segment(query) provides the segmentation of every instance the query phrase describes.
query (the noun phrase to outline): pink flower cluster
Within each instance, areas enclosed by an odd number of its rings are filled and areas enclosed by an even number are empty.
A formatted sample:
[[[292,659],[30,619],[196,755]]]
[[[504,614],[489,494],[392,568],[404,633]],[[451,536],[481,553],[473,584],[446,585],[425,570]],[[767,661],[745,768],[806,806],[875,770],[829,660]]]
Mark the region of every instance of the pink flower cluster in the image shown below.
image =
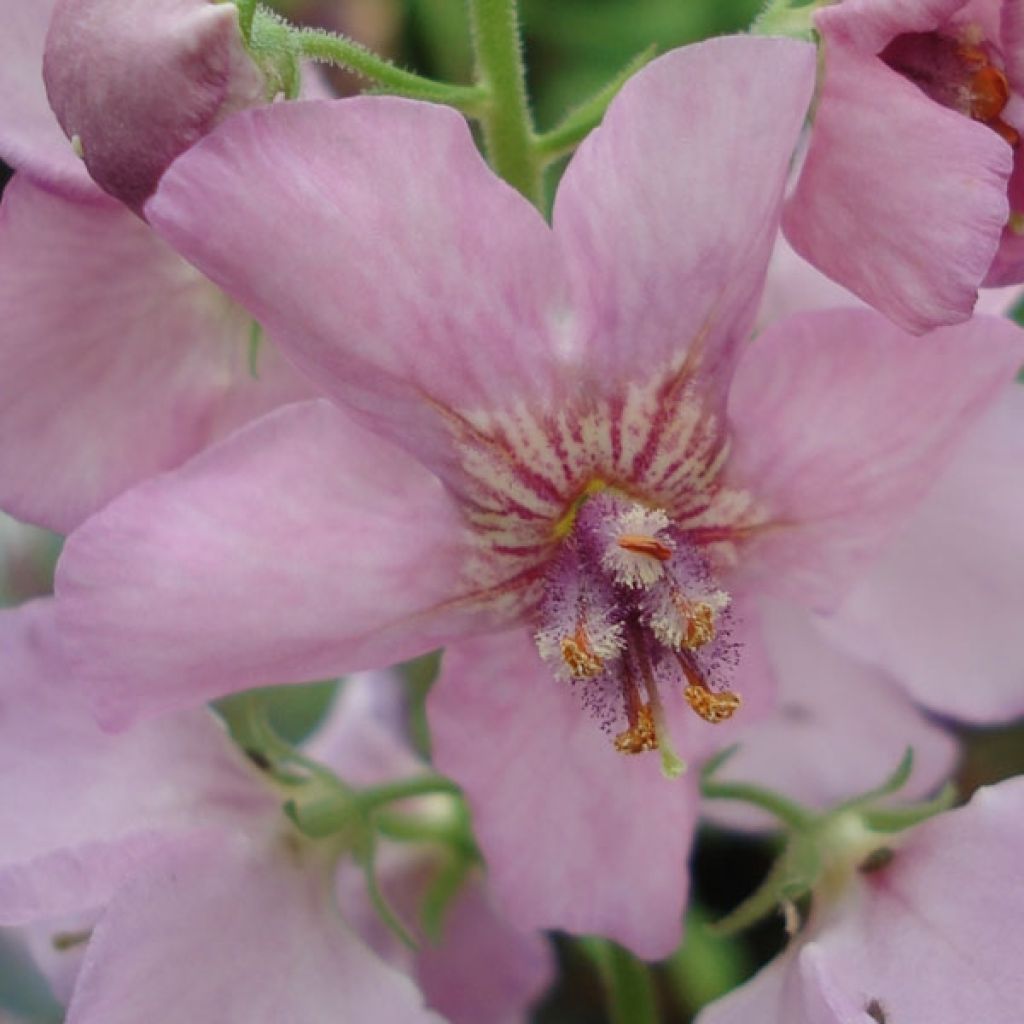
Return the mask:
[[[912,745],[917,769],[905,798],[924,798],[951,774],[957,746],[934,715],[987,725],[1024,714],[1024,394],[1016,381],[1024,340],[999,291],[972,315],[980,286],[1024,281],[1024,216],[1015,161],[1024,124],[1024,10],[1012,0],[839,0],[814,14],[819,44],[753,35],[718,38],[662,55],[628,81],[567,165],[548,221],[483,161],[464,117],[448,107],[388,96],[283,100],[278,80],[248,54],[234,4],[194,0],[10,2],[0,45],[0,154],[17,170],[0,207],[0,509],[67,535],[51,598],[0,613],[0,765],[0,922],[50,936],[71,921],[91,937],[66,979],[70,1023],[450,1020],[462,1024],[521,1019],[554,971],[541,929],[604,935],[653,960],[679,945],[689,882],[686,863],[700,815],[744,828],[763,824],[753,811],[702,804],[700,764],[734,742],[741,745],[715,777],[755,781],[822,809],[870,788]],[[1012,1022],[1023,995],[1017,903],[1022,788],[1010,781],[891,841],[892,864],[868,873],[838,857],[801,936],[753,982],[704,1012],[700,1021]],[[477,846],[448,909],[446,940],[412,956],[383,931],[340,838],[315,840],[280,810],[288,792],[258,757],[246,760],[204,705],[255,688],[378,670],[444,647],[428,706],[433,767],[462,789]],[[303,751],[354,789],[427,772],[381,705],[396,679],[381,671],[343,688],[341,702]],[[397,851],[380,869],[409,918],[444,864],[434,847]],[[436,794],[406,806],[429,822],[449,820],[458,799]]]

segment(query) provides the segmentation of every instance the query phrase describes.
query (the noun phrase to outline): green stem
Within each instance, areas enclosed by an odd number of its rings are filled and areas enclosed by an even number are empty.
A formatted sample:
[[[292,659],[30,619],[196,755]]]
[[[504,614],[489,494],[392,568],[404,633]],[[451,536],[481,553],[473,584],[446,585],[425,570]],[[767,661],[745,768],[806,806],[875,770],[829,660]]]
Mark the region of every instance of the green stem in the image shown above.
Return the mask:
[[[487,97],[487,90],[480,86],[455,85],[434,81],[400,68],[354,41],[320,30],[302,29],[293,31],[292,38],[301,56],[311,59],[327,61],[347,68],[380,86],[388,92],[452,106],[470,116],[481,116]]]
[[[765,810],[784,823],[794,828],[803,829],[816,817],[795,803],[777,794],[753,785],[742,783],[719,782],[712,779],[703,779],[701,785],[702,794],[705,798],[731,800],[749,803]]]
[[[535,150],[533,126],[527,98],[516,2],[512,0],[468,0],[478,79],[489,97],[489,103],[480,115],[486,152],[493,168],[497,173],[539,207],[543,201],[542,164]]]
[[[619,946],[607,940],[594,938],[583,940],[584,947],[597,967],[607,994],[609,1003],[609,1016],[613,1024],[659,1024],[659,1016],[652,976],[647,965]]]

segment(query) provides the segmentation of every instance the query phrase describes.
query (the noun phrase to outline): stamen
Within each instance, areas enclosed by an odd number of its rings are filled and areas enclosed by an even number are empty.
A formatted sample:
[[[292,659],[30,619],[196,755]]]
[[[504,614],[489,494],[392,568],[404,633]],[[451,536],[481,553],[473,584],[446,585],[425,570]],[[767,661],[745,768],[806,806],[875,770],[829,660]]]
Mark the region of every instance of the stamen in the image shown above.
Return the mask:
[[[614,742],[615,749],[621,753],[634,754],[655,750],[659,746],[656,728],[651,708],[643,703],[634,678],[628,663],[624,661],[622,672],[622,688],[628,727],[616,736]]]
[[[615,749],[621,753],[630,754],[636,754],[655,750],[658,746],[655,724],[650,707],[641,704],[636,714],[636,722],[625,730],[616,735],[614,742]]]
[[[693,711],[710,724],[719,724],[730,719],[742,704],[742,698],[736,693],[726,690],[719,692],[712,691],[691,657],[685,652],[678,652],[677,657],[688,683],[683,695]]]
[[[641,638],[636,636],[637,643],[630,650],[637,658],[648,699],[648,703],[661,757],[662,774],[667,778],[676,778],[685,771],[686,765],[674,749],[662,701],[654,679],[648,653]]]
[[[577,628],[573,636],[564,638],[561,643],[561,655],[571,675],[576,678],[592,678],[600,673],[604,666],[604,660],[595,653],[590,644],[585,628],[582,623]]]

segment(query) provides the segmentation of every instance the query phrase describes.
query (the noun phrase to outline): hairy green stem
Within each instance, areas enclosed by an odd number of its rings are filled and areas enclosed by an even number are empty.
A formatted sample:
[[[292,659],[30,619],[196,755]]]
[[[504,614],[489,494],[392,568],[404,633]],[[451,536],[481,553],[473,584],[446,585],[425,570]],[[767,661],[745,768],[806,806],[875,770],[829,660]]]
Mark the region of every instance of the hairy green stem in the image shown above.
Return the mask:
[[[494,171],[539,207],[543,201],[542,162],[535,149],[533,126],[527,98],[516,2],[512,0],[468,0],[478,80],[488,94],[488,104],[478,116],[482,126],[487,156]]]
[[[418,99],[450,105],[470,116],[482,116],[487,94],[486,90],[479,86],[457,85],[437,82],[400,68],[361,45],[349,39],[320,30],[301,29],[293,31],[293,40],[301,56],[312,59],[325,61],[343,66],[380,86],[385,91]]]

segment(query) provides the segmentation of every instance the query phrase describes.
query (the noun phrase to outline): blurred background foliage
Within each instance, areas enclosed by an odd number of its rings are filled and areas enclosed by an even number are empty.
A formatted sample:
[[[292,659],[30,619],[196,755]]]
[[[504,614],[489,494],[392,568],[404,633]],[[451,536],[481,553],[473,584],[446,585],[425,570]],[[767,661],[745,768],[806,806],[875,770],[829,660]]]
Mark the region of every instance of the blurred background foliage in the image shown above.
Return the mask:
[[[775,846],[771,839],[743,837],[707,829],[701,833],[693,861],[694,897],[685,944],[672,958],[648,971],[621,950],[602,940],[573,941],[554,936],[561,970],[558,981],[535,1014],[536,1024],[630,1024],[641,1006],[653,1002],[662,1021],[687,1023],[702,1005],[738,984],[781,948],[785,937],[781,921],[768,921],[738,939],[717,939],[706,926],[751,892],[770,865]],[[653,46],[659,52],[707,37],[744,29],[758,11],[758,0],[523,0],[521,5],[530,90],[539,128],[548,128],[614,76],[637,55]],[[463,0],[278,0],[273,5],[290,20],[344,32],[404,66],[447,81],[468,82],[473,70]],[[14,540],[8,524],[0,517],[0,603],[10,604],[47,591],[60,540],[41,532]],[[36,1024],[57,1024],[61,1011],[23,949],[18,933],[0,931],[0,1006]],[[1024,729],[1014,726],[990,730],[961,730],[965,750],[958,780],[965,796],[980,785],[1024,771]],[[296,741],[311,732],[329,707],[339,684],[325,682],[274,689],[271,702],[272,721],[286,738]],[[430,752],[423,705],[439,661],[433,655],[408,665],[411,729],[423,753]],[[330,71],[334,86],[343,94],[358,91],[362,83],[343,72]],[[629,995],[624,1005],[610,998],[604,981],[613,972]],[[609,884],[623,883],[609,864]],[[0,187],[10,174],[0,164]]]

